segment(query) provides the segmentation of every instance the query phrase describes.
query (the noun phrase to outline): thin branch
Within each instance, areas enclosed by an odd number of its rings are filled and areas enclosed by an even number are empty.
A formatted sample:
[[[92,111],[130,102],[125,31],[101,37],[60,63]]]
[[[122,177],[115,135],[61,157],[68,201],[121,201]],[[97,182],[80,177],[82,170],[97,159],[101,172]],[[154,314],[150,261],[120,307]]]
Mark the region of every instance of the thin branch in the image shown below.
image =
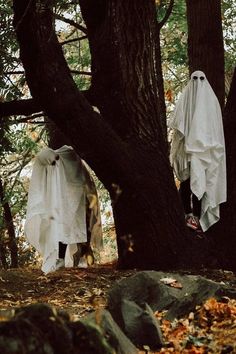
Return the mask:
[[[18,87],[11,79],[9,76],[10,75],[5,75],[7,79],[16,90],[17,91],[19,95],[23,96],[23,94]]]
[[[166,12],[164,17],[158,24],[158,29],[160,30],[167,21],[172,11],[174,3],[174,0],[170,0],[169,6]]]
[[[58,20],[62,21],[71,25],[75,27],[84,33],[87,34],[87,29],[76,22],[72,20],[58,14],[55,14],[54,12],[54,17]]]
[[[25,74],[25,72],[23,71],[18,70],[14,71],[11,71],[3,72],[3,75],[12,75]]]
[[[79,75],[77,74],[84,75],[92,76],[92,73],[91,72],[83,71],[74,70],[70,70],[71,73],[74,74]]]
[[[23,118],[17,119],[12,121],[12,119],[9,123],[9,125],[17,124],[21,123],[40,124],[45,124],[45,122],[44,121],[30,122],[33,120],[40,117],[45,117],[45,116],[44,112],[40,112],[40,113],[32,115],[27,116]]]
[[[72,39],[61,42],[59,43],[62,45],[68,44],[73,42],[78,41],[89,38],[85,35],[86,36],[79,37]]]

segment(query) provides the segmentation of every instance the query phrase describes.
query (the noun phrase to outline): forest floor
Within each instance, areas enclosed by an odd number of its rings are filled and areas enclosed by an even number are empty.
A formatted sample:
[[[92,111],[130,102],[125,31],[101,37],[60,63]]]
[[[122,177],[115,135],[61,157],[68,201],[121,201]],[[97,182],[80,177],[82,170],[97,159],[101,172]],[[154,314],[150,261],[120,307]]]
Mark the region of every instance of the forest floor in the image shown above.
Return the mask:
[[[107,296],[109,289],[113,286],[115,282],[121,279],[136,274],[136,270],[124,271],[118,270],[113,266],[107,265],[105,266],[94,266],[86,269],[66,268],[50,274],[45,275],[38,269],[28,268],[5,270],[0,270],[0,321],[9,320],[14,314],[14,309],[34,303],[46,303],[58,309],[62,309],[69,313],[72,321],[77,320],[89,313],[99,308],[105,308],[107,303]],[[204,304],[196,308],[195,312],[190,314],[185,318],[177,321],[171,322],[162,319],[162,313],[155,314],[160,321],[162,332],[166,346],[160,351],[154,353],[189,353],[193,354],[214,353],[236,353],[236,300],[226,298],[223,302],[218,302],[214,299],[210,299]],[[236,287],[236,274],[229,271],[215,270],[203,270],[200,272],[183,272],[186,274],[198,274],[219,282]],[[146,350],[139,353],[153,353],[150,351]]]

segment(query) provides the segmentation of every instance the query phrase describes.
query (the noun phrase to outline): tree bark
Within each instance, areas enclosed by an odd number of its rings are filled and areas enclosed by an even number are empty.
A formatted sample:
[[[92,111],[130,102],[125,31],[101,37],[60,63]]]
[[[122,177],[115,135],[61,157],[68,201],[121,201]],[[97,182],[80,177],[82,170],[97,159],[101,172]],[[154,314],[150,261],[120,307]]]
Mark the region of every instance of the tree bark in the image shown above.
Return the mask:
[[[46,113],[67,136],[75,150],[91,166],[110,193],[112,199],[118,238],[119,258],[121,267],[154,268],[174,268],[186,260],[187,243],[183,212],[175,186],[164,142],[158,109],[156,81],[154,70],[154,51],[153,44],[155,29],[155,2],[150,0],[145,2],[140,1],[81,1],[81,6],[88,29],[92,58],[92,89],[101,115],[97,114],[78,90],[72,78],[52,26],[52,11],[44,1],[14,0],[14,24],[20,46],[20,55],[25,71],[27,81],[34,99],[41,104]]]
[[[235,99],[236,95],[236,69],[235,69],[227,102],[224,112],[224,126],[226,150],[227,180],[227,202],[222,205],[220,211],[220,221],[211,228],[208,234],[214,241],[216,245],[217,256],[223,268],[228,269],[236,270],[236,261],[235,263],[236,255],[236,220],[233,214],[236,207],[236,188],[235,184],[236,176],[236,142],[235,138],[236,134],[236,123],[235,119],[236,115],[236,103]]]
[[[42,111],[42,109],[38,103],[35,100],[31,99],[25,99],[23,100],[19,100],[7,102],[1,102],[0,105],[0,117],[3,117],[13,115],[29,115],[38,112]]]
[[[188,15],[189,45],[188,52],[189,56],[190,72],[199,69],[204,71],[220,102],[222,108],[224,105],[224,57],[223,40],[221,20],[221,8],[220,1],[200,0],[193,1],[187,0],[187,17]],[[221,205],[220,210],[220,220],[207,231],[206,236],[209,240],[219,267],[236,269],[235,259],[236,255],[236,243],[235,239],[236,229],[236,220],[232,216],[232,210],[234,210],[236,205],[236,192],[235,185],[236,167],[235,163],[236,149],[235,141],[236,127],[235,121],[236,107],[235,103],[236,87],[236,78],[234,74],[230,92],[224,112],[224,126],[226,150],[227,176],[227,202]]]
[[[205,74],[213,89],[219,101],[223,110],[225,98],[224,75],[224,51],[222,27],[221,6],[221,1],[219,0],[211,1],[213,0],[186,0],[187,8],[188,38],[188,48],[189,66],[190,74],[196,70],[202,70]]]
[[[8,232],[9,238],[8,246],[10,251],[11,257],[11,268],[17,268],[18,266],[18,258],[17,245],[16,241],[14,224],[10,206],[8,202],[5,199],[4,190],[1,179],[0,180],[0,198],[2,205],[4,213],[3,214],[4,216],[5,226]],[[3,266],[4,264],[4,252],[3,254]]]

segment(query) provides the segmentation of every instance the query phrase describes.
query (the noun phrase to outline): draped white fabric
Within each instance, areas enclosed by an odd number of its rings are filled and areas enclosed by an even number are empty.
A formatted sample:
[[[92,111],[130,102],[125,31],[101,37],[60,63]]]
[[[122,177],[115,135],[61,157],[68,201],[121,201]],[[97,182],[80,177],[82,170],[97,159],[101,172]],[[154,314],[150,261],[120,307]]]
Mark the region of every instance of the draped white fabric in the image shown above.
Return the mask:
[[[85,195],[85,178],[82,166],[82,162],[74,152],[72,148],[68,146],[64,146],[56,151],[49,148],[44,149],[36,156],[29,188],[27,210],[25,226],[25,235],[28,240],[39,252],[43,259],[42,270],[46,273],[55,270],[56,260],[58,257],[58,251],[59,241],[64,243],[70,245],[87,241],[86,218]]]
[[[185,88],[177,104],[169,125],[174,130],[170,155],[170,160],[178,180],[183,181],[190,178],[190,186],[191,190],[201,201],[201,212],[200,223],[204,232],[212,225],[218,221],[220,217],[219,210],[219,205],[226,201],[226,176],[225,145],[221,109],[218,100],[205,75],[202,71],[196,71],[191,75],[191,79]]]

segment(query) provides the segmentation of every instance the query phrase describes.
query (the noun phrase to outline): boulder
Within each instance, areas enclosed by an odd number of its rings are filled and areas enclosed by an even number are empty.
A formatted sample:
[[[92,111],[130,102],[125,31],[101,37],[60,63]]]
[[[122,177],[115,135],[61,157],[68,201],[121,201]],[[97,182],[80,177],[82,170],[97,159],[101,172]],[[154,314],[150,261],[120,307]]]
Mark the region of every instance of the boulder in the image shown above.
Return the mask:
[[[146,345],[153,350],[158,350],[163,345],[162,336],[161,330],[157,319],[154,315],[149,305],[146,303],[141,307],[137,305],[134,301],[123,299],[121,303],[121,308],[122,316],[124,324],[124,332],[137,347],[143,347],[143,345]]]
[[[124,334],[116,323],[113,319],[111,315],[108,310],[101,309],[94,312],[88,315],[81,320],[80,320],[85,326],[93,324],[99,327],[103,336],[114,350],[116,354],[137,354],[138,352],[137,348],[133,345],[129,338]]]
[[[219,300],[223,296],[227,296],[228,293],[231,298],[236,298],[236,290],[228,287],[225,285],[208,279],[201,276],[189,275],[182,275],[178,273],[170,273],[154,271],[142,271],[130,277],[122,279],[115,284],[108,294],[108,308],[115,320],[124,332],[125,328],[124,318],[122,312],[122,304],[125,300],[132,301],[142,308],[145,303],[149,305],[153,312],[158,311],[167,310],[166,319],[171,320],[182,317],[194,310],[196,305],[199,305],[209,298],[214,297]]]

